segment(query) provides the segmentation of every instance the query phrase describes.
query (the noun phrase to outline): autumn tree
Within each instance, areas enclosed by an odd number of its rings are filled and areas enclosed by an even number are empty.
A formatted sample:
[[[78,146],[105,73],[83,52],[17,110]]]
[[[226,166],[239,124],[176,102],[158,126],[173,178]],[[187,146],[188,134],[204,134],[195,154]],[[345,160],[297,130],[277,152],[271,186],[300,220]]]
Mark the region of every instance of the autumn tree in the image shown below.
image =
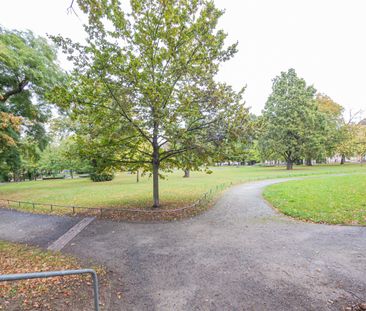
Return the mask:
[[[221,63],[230,59],[236,53],[236,44],[225,46],[226,34],[221,30],[217,30],[217,23],[223,12],[215,7],[213,1],[197,0],[180,1],[154,0],[131,0],[126,13],[122,10],[118,1],[105,1],[98,4],[98,9],[84,1],[79,1],[80,8],[89,16],[89,21],[85,28],[87,35],[87,45],[82,45],[60,37],[55,37],[54,41],[60,45],[74,63],[75,68],[69,85],[63,89],[59,89],[56,96],[60,106],[71,108],[72,114],[79,115],[92,114],[90,118],[98,121],[97,125],[85,123],[95,135],[93,139],[99,146],[93,150],[103,157],[103,162],[118,166],[139,167],[153,175],[153,207],[159,207],[159,175],[164,169],[174,165],[180,169],[180,161],[173,161],[177,156],[186,152],[200,149],[204,145],[219,145],[227,137],[229,132],[239,128],[247,113],[241,100],[241,93],[234,92],[231,87],[214,79]]]
[[[3,144],[2,149],[8,146],[7,152],[2,151],[3,157],[3,161],[8,161],[13,168],[20,166],[20,162],[14,159],[20,159],[19,139],[21,134],[24,137],[29,137],[29,141],[35,141],[41,149],[45,147],[47,143],[47,137],[44,125],[51,114],[50,104],[45,100],[45,95],[57,82],[62,80],[62,73],[56,61],[56,50],[43,38],[36,36],[31,31],[21,32],[23,31],[10,30],[0,27],[0,110],[1,116],[0,123],[0,127],[3,134],[0,135],[4,137],[4,125],[6,131],[11,132],[11,144]],[[6,153],[11,158],[5,159],[4,157]],[[11,124],[10,120],[18,120]]]
[[[315,103],[316,107],[312,114],[314,121],[308,124],[307,137],[304,148],[304,156],[306,165],[312,165],[312,160],[324,160],[327,156],[331,156],[334,154],[336,147],[340,140],[339,130],[342,124],[342,119],[343,107],[334,101],[327,95],[318,93],[316,96]]]
[[[356,135],[356,148],[356,152],[360,159],[361,164],[365,159],[366,157],[366,119],[363,120],[357,124]]]
[[[336,150],[338,144],[340,143],[341,137],[340,131],[343,123],[343,118],[344,108],[328,96],[324,94],[318,93],[316,96],[316,103],[319,113],[322,114],[324,127],[325,130],[323,134],[322,151],[323,156],[329,157],[333,156]]]
[[[57,62],[55,48],[50,45],[44,38],[35,36],[32,32],[11,31],[0,27],[0,111],[22,117],[23,120],[22,125],[27,128],[28,132],[39,138],[43,135],[44,131],[42,126],[50,114],[50,106],[45,100],[45,95],[55,84],[61,80],[62,74]]]

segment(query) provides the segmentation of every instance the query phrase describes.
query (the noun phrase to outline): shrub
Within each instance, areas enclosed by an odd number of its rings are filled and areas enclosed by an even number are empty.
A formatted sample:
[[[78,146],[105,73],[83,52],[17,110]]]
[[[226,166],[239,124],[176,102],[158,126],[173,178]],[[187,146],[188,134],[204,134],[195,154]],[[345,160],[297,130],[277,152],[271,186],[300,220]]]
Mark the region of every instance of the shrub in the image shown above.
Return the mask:
[[[114,176],[112,173],[92,173],[91,172],[90,177],[93,182],[100,182],[109,181],[113,180]]]

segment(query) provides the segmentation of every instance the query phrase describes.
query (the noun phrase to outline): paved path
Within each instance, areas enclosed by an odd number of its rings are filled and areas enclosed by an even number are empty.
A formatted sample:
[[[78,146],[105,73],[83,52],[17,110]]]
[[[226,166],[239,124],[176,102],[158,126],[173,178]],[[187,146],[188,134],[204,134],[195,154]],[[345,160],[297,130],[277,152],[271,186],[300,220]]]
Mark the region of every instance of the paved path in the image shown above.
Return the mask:
[[[278,214],[265,203],[261,195],[263,187],[282,180],[263,181],[236,186],[227,191],[214,207],[202,215],[192,219],[169,223],[141,224],[96,221],[90,225],[69,244],[65,251],[87,258],[94,257],[122,276],[123,287],[115,286],[114,291],[123,291],[124,299],[112,299],[109,310],[293,310],[340,310],[351,301],[366,300],[366,227],[333,226],[312,224],[295,221]]]
[[[39,215],[15,211],[15,210],[0,209],[0,239],[15,242],[27,243],[46,248],[53,242],[70,229],[77,223],[81,220],[76,217],[66,217],[46,215]]]
[[[113,294],[106,304],[109,310],[284,310],[340,310],[351,302],[366,300],[366,227],[329,226],[304,223],[295,221],[278,214],[265,203],[261,195],[262,189],[270,184],[285,180],[263,181],[231,187],[212,209],[197,217],[178,222],[142,224],[105,221],[93,221],[63,250],[83,258],[95,258],[121,277],[122,283],[116,279],[111,284]],[[55,239],[73,224],[73,219],[31,215],[26,217],[22,213],[10,214],[0,210],[0,239],[30,242],[41,245],[49,244],[51,239],[49,232],[54,233]],[[117,292],[122,292],[122,300],[115,297]],[[24,226],[26,233],[16,231]],[[29,240],[31,234],[35,237],[33,241]]]

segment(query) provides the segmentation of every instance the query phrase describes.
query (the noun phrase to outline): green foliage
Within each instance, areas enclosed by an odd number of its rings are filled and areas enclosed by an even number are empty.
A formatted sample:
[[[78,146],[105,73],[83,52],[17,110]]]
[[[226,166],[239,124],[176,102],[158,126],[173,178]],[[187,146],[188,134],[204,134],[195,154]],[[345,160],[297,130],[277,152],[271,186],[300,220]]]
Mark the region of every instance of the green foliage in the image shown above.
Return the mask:
[[[315,148],[315,152],[309,154],[309,157],[316,159],[334,156],[337,146],[340,142],[341,138],[340,130],[342,126],[343,119],[342,116],[344,109],[342,106],[332,100],[329,96],[322,94],[317,94],[316,99],[316,103],[318,111],[318,117],[319,121],[316,123],[317,127],[317,132],[320,136],[317,142],[318,143]]]
[[[114,175],[109,173],[92,173],[91,172],[90,177],[93,182],[97,182],[112,181],[114,177]]]
[[[359,157],[361,162],[366,160],[366,125],[361,123],[360,122],[357,126],[356,137],[356,152]]]
[[[53,98],[60,106],[71,110],[71,115],[78,125],[77,129],[78,141],[84,152],[99,168],[127,168],[132,171],[140,170],[154,175],[154,206],[159,205],[158,190],[158,178],[160,171],[169,170],[173,167],[186,168],[188,162],[193,169],[203,163],[209,163],[213,153],[222,145],[240,136],[241,130],[245,128],[247,113],[242,101],[242,91],[238,93],[226,84],[216,82],[214,78],[218,72],[220,63],[228,60],[235,54],[237,44],[225,46],[226,33],[217,29],[218,21],[223,12],[215,7],[213,2],[192,0],[186,1],[136,0],[130,1],[129,14],[124,13],[117,1],[78,1],[79,5],[89,16],[89,22],[86,28],[88,45],[83,46],[61,37],[53,38],[74,63],[75,68],[68,84],[55,92]],[[184,153],[191,153],[191,161],[181,161]]]
[[[283,72],[273,80],[272,92],[267,101],[263,113],[263,130],[260,138],[260,142],[262,149],[270,151],[274,157],[282,157],[287,163],[288,169],[292,169],[293,162],[301,158],[304,154],[306,145],[312,144],[319,144],[318,140],[320,135],[314,136],[319,120],[315,100],[315,89],[311,86],[307,86],[305,80],[298,77],[294,69],[290,69],[286,72]]]
[[[64,170],[69,170],[72,178],[73,176],[73,172],[88,172],[92,171],[92,167],[88,160],[82,158],[79,153],[77,143],[73,139],[73,137],[68,137],[62,141],[58,144],[51,144],[42,152],[40,160],[38,164],[38,168],[44,173],[53,175]]]
[[[0,111],[6,112],[23,118],[23,124],[26,128],[26,133],[36,138],[41,144],[44,133],[44,129],[42,125],[50,115],[50,107],[45,100],[45,94],[62,79],[62,74],[56,60],[56,50],[43,38],[35,36],[32,32],[11,31],[0,27]]]
[[[13,30],[13,31],[0,27],[0,111],[1,115],[0,122],[0,138],[1,142],[0,153],[0,165],[2,172],[13,172],[14,175],[18,174],[23,165],[22,161],[25,160],[25,170],[28,170],[29,142],[36,143],[40,149],[44,149],[48,141],[44,126],[51,113],[50,106],[46,100],[46,95],[62,78],[62,74],[56,60],[56,50],[44,38],[38,37],[29,31],[24,32]],[[24,150],[25,156],[21,155]],[[27,141],[26,146],[23,141]]]

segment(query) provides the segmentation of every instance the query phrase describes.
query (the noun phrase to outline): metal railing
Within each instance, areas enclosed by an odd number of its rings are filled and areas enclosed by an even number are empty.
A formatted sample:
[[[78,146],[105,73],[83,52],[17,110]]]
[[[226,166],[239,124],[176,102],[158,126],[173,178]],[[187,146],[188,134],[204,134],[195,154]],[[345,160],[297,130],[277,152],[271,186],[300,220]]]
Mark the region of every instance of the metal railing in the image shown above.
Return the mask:
[[[12,274],[0,275],[0,282],[10,281],[25,280],[29,279],[46,278],[54,277],[59,276],[64,276],[84,274],[90,274],[93,280],[94,300],[94,307],[95,311],[99,311],[99,301],[98,284],[98,280],[96,272],[92,269],[80,269],[78,270],[69,270],[59,271],[39,272],[20,274]]]
[[[34,211],[37,206],[49,207],[51,212],[52,212],[58,208],[63,208],[67,209],[72,210],[72,214],[77,214],[77,211],[80,210],[88,211],[97,213],[101,216],[103,216],[104,212],[124,212],[135,213],[160,214],[165,213],[167,214],[172,213],[181,212],[185,210],[194,208],[205,205],[214,197],[216,193],[222,191],[226,188],[234,184],[232,181],[227,183],[219,184],[212,188],[201,196],[198,200],[194,202],[189,205],[172,209],[161,209],[156,210],[152,209],[138,209],[120,208],[118,207],[114,208],[94,207],[72,206],[62,205],[58,204],[44,203],[21,201],[6,199],[0,199],[1,202],[6,202],[8,207],[12,209],[11,203],[15,203],[19,209],[20,208],[26,206],[31,206]]]

